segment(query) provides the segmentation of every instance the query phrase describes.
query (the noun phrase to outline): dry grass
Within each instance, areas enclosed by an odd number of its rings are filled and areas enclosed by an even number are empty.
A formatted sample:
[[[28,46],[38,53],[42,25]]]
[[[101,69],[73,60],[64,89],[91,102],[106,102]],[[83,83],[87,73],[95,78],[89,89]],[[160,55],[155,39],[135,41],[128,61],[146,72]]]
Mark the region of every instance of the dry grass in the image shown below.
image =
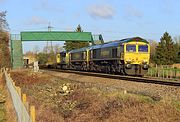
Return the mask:
[[[0,72],[0,121],[4,122],[5,120],[6,113],[5,110],[6,110],[5,108],[4,101],[5,103],[4,99],[5,95],[4,97],[5,94],[4,93],[3,84],[2,75]]]
[[[1,107],[4,108],[0,110],[4,110],[0,113],[2,113],[3,111],[4,115],[2,116],[0,115],[1,117],[0,118],[2,117],[4,118],[3,121],[0,121],[1,122],[5,121],[8,122],[16,122],[16,116],[12,102],[11,97],[10,99],[10,95],[7,90],[5,86],[5,80],[3,75],[1,73],[0,76],[0,90],[1,94],[5,97],[5,101],[2,105],[1,103]]]
[[[157,122],[161,121],[172,122],[180,122],[180,112],[178,109],[179,105],[178,101],[174,101],[163,99],[156,99],[151,96],[141,94],[127,93],[120,90],[119,91],[115,90],[106,90],[103,85],[100,90],[98,84],[93,85],[75,82],[72,82],[68,80],[63,80],[56,77],[49,76],[42,74],[36,74],[28,72],[24,73],[18,72],[11,75],[16,80],[17,84],[21,85],[23,92],[27,92],[28,100],[32,104],[36,106],[36,114],[38,122],[57,122],[61,121],[72,122],[70,121],[77,122],[89,122],[87,121],[94,122],[105,121],[109,122],[110,121],[115,122],[120,121],[124,122],[135,121],[150,121]],[[65,83],[69,83],[72,91],[68,95],[63,95],[61,91],[61,86]],[[22,81],[25,79],[26,81]]]
[[[173,67],[180,68],[180,63],[176,64],[173,64]]]
[[[14,109],[12,101],[10,97],[10,95],[6,90],[6,96],[7,94],[5,106],[6,108],[6,122],[17,122],[16,114]]]
[[[47,76],[43,75],[43,77],[40,76],[42,75],[35,73],[28,71],[30,70],[25,70],[22,72],[21,70],[17,70],[19,71],[11,72],[11,77],[13,77],[13,79],[15,82],[17,86],[21,86],[29,84],[31,85],[37,82],[37,81],[46,82],[48,81],[45,79],[48,79]],[[16,77],[17,76],[19,77]]]
[[[3,94],[5,98],[5,102],[3,106],[4,108],[5,117],[4,115],[4,121],[9,122],[17,122],[16,115],[13,105],[10,95],[6,88],[5,84],[5,80],[3,75],[0,73],[0,90],[2,94]]]

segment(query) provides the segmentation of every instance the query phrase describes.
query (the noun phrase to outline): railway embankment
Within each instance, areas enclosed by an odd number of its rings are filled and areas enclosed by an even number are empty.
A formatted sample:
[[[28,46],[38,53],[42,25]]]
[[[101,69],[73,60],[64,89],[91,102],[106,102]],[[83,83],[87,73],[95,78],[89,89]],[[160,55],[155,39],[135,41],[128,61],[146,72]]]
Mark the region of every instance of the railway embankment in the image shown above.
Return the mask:
[[[29,70],[20,71],[16,70],[17,71],[11,71],[11,76],[17,86],[20,86],[23,92],[27,94],[29,101],[35,105],[36,109],[36,117],[37,121],[47,121],[45,122],[58,121],[176,121],[180,121],[180,87],[176,86],[169,86],[157,84],[150,84],[139,82],[133,82],[115,79],[103,78],[91,76],[87,76],[78,74],[49,71],[35,73]]]

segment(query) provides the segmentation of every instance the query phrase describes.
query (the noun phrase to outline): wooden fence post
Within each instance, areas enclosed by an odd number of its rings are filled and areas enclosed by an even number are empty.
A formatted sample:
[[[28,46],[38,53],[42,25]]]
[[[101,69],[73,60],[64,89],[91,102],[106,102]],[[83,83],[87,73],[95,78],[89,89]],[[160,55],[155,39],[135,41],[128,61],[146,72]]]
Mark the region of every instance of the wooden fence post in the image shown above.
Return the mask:
[[[166,78],[168,78],[168,69],[166,72]]]
[[[21,88],[19,87],[17,87],[17,91],[21,99]]]
[[[152,68],[150,71],[150,75],[152,78]]]
[[[174,74],[175,79],[177,76],[177,71],[175,67]]]
[[[156,70],[158,71],[158,75],[157,73],[159,79],[160,75],[160,69]]]
[[[172,69],[170,69],[169,78],[173,77],[172,76]]]
[[[25,105],[26,109],[28,112],[29,114],[29,103],[27,102],[25,102]]]
[[[26,94],[22,94],[22,100],[24,104],[26,103],[27,99]]]
[[[15,88],[15,82],[13,81],[12,83]]]
[[[162,69],[163,71],[163,80],[164,78],[164,69]]]
[[[35,122],[35,106],[30,106],[30,116],[32,120],[32,122]]]

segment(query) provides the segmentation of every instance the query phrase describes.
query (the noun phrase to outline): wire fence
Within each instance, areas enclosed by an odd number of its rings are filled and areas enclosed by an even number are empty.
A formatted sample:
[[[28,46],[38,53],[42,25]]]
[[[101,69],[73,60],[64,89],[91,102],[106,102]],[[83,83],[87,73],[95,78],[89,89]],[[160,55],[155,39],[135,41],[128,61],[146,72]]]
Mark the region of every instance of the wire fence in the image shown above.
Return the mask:
[[[29,105],[27,101],[26,103],[26,94],[21,94],[21,88],[16,86],[15,85],[15,84],[12,79],[11,80],[10,73],[9,75],[5,69],[4,70],[4,71],[6,82],[7,87],[9,92],[10,92],[12,100],[16,113],[18,121],[19,122],[35,122],[35,108],[36,107],[32,106],[30,108],[29,110]]]
[[[150,68],[148,69],[148,73],[145,75],[152,77],[156,77],[166,79],[180,79],[180,69],[178,68],[171,68],[157,67],[153,67],[155,68]]]

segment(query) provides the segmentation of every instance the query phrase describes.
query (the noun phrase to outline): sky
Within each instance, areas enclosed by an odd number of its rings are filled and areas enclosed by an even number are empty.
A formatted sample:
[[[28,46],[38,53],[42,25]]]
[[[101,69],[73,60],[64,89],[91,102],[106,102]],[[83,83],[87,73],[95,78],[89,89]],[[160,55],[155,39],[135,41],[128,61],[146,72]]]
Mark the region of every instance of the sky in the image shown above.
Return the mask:
[[[0,11],[7,11],[7,18],[9,25],[11,34],[18,34],[22,31],[46,31],[47,29],[48,23],[51,23],[52,29],[54,31],[74,31],[78,24],[80,24],[83,30],[87,32],[92,32],[92,34],[102,34],[105,41],[117,40],[125,38],[134,37],[139,36],[143,38],[148,39],[159,41],[164,32],[167,31],[173,37],[180,35],[180,11],[179,7],[180,3],[180,0],[0,0]],[[44,42],[23,42],[23,48],[24,52],[31,50],[36,46],[40,47],[41,50],[46,43]],[[63,45],[63,42],[53,42],[53,44],[58,44]]]

